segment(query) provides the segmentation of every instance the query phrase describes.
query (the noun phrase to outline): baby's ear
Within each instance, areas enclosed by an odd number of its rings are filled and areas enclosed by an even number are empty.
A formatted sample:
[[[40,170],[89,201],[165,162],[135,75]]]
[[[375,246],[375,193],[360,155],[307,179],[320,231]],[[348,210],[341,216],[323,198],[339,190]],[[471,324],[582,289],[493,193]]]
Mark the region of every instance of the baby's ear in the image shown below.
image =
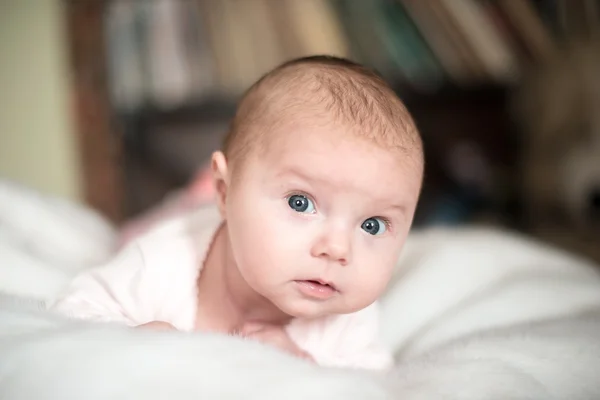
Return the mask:
[[[225,207],[229,182],[229,172],[226,157],[221,151],[213,152],[211,163],[212,179],[216,194],[216,201],[222,218],[225,219],[226,217]]]

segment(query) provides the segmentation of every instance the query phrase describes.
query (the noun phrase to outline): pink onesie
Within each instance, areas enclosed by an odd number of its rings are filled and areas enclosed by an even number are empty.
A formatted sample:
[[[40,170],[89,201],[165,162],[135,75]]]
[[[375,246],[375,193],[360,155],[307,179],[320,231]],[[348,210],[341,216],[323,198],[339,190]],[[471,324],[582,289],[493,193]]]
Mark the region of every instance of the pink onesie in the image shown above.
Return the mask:
[[[216,206],[209,206],[197,210],[192,213],[168,220],[129,243],[107,264],[86,270],[78,274],[50,308],[70,317],[97,321],[118,322],[133,326],[153,321],[168,322],[181,331],[194,331],[197,302],[197,279],[212,238],[221,222]],[[294,319],[286,328],[291,339],[302,349],[308,352],[318,364],[325,366],[377,369],[388,369],[393,363],[392,355],[379,341],[379,327],[377,302],[365,309],[351,314],[335,315],[310,320]]]

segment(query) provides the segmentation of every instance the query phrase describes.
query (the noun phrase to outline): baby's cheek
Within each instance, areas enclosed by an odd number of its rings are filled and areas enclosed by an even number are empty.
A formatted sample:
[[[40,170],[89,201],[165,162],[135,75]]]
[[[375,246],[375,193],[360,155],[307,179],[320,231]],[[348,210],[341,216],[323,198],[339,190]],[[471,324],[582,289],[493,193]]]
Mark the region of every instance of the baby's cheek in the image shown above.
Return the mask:
[[[390,280],[393,269],[393,265],[385,261],[381,260],[378,262],[363,263],[360,268],[357,268],[357,273],[353,278],[353,286],[356,293],[357,301],[360,301],[369,304],[380,297],[386,289],[387,286]]]
[[[277,276],[281,274],[280,270],[289,270],[293,256],[289,250],[293,237],[287,232],[277,228],[276,223],[267,219],[253,218],[247,219],[236,227],[235,237],[232,244],[238,265],[242,273],[252,286],[263,286],[279,281]]]
[[[310,249],[311,237],[314,236],[311,230],[313,223],[310,221],[294,214],[288,210],[280,211],[265,218],[262,228],[260,232],[264,241],[261,245],[262,249],[270,254],[272,258],[276,259],[281,262],[289,259],[293,259],[303,254],[310,254]]]
[[[361,300],[369,304],[378,299],[382,295],[385,290],[387,283],[390,280],[385,278],[374,271],[368,274],[360,280],[360,284],[358,290]]]

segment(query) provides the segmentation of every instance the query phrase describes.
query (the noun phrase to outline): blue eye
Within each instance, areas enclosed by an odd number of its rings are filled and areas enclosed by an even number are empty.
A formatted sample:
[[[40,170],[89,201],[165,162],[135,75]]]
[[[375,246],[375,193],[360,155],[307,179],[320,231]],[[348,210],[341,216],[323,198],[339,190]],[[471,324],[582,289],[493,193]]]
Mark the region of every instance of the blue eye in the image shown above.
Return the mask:
[[[288,205],[295,211],[301,213],[313,213],[315,209],[313,202],[310,199],[303,195],[291,195],[288,200]]]
[[[372,235],[380,235],[384,233],[387,229],[386,222],[380,218],[373,217],[366,220],[362,223],[361,228],[368,233]]]

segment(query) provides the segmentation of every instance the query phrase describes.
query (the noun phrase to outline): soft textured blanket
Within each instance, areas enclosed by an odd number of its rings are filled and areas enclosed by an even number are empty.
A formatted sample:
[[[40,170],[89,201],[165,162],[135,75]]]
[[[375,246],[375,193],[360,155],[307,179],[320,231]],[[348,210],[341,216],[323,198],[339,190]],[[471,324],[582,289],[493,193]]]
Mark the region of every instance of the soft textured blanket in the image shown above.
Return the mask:
[[[600,279],[596,265],[509,233],[494,230],[467,228],[463,229],[432,229],[412,234],[383,303],[385,340],[396,349],[397,366],[387,375],[319,368],[257,343],[219,335],[148,332],[67,320],[40,310],[39,302],[55,293],[75,270],[75,252],[71,252],[71,266],[61,269],[28,251],[30,247],[0,238],[0,245],[12,252],[0,252],[0,286],[5,294],[0,297],[0,400],[73,399],[314,399],[545,399],[600,400]],[[77,237],[68,237],[75,247]],[[81,267],[90,263],[82,259]]]

